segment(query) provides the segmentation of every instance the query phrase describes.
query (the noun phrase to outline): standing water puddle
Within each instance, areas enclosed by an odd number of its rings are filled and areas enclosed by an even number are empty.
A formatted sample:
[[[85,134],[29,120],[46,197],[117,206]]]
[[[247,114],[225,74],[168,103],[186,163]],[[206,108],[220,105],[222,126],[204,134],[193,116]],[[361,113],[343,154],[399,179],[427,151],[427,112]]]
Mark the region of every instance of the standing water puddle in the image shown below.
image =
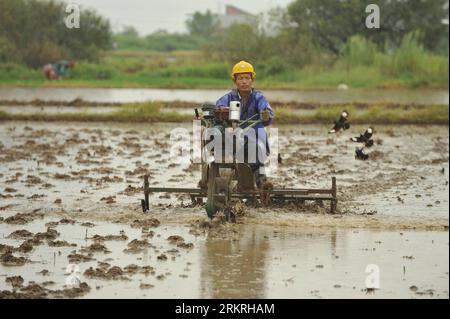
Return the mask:
[[[75,250],[79,253],[96,242],[91,237],[124,234],[127,240],[113,240],[100,242],[109,252],[94,252],[91,257],[93,261],[74,263],[77,276],[90,286],[90,291],[83,297],[90,298],[419,298],[423,297],[448,298],[448,232],[401,232],[331,229],[327,230],[249,225],[229,225],[225,236],[213,236],[209,234],[191,234],[189,226],[166,224],[142,232],[142,228],[133,228],[128,225],[103,222],[96,222],[88,227],[83,226],[81,221],[68,222],[45,218],[23,225],[0,224],[1,244],[18,247],[23,240],[5,238],[14,231],[24,229],[33,233],[46,231],[45,223],[56,222],[53,226],[60,234],[57,240],[75,244],[77,247],[50,247],[46,244],[35,246],[31,252],[17,255],[26,257],[31,261],[22,266],[0,266],[0,290],[7,290],[12,288],[5,281],[6,277],[21,276],[25,283],[33,281],[39,284],[47,282],[47,289],[63,289],[67,279],[68,255]],[[116,266],[123,270],[123,276],[107,279],[92,278],[87,274],[90,267],[109,269]],[[366,290],[367,267],[377,267],[380,275],[380,288],[371,293]],[[151,246],[135,253],[123,252],[134,239],[143,240],[147,239]],[[166,239],[174,235],[182,237],[185,243],[193,243],[193,248],[180,248]],[[140,267],[152,270],[148,274],[126,272]],[[157,258],[163,254],[168,258],[163,260]]]

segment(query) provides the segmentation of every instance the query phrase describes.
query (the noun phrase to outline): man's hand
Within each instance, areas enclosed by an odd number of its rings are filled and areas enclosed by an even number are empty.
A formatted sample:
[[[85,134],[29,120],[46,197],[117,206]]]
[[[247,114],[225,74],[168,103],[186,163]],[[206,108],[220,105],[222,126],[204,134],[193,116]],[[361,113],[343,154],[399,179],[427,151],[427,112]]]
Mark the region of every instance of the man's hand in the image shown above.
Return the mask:
[[[270,113],[268,109],[266,108],[264,108],[261,112],[261,118],[264,123],[268,123],[270,120]]]

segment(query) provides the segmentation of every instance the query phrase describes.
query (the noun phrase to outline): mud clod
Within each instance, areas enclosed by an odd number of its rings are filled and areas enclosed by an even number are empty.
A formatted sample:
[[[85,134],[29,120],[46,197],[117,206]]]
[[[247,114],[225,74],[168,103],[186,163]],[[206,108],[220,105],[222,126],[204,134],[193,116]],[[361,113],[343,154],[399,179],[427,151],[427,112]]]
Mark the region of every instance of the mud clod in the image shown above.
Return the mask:
[[[24,241],[16,250],[23,253],[27,253],[33,250],[33,245],[32,245],[30,240],[26,240],[28,241]]]
[[[70,243],[66,241],[48,241],[48,245],[51,247],[76,247],[77,245],[73,243]]]
[[[141,283],[139,287],[141,288],[139,289],[150,289],[154,287],[154,285],[150,284]]]
[[[157,256],[157,259],[162,261],[166,261],[168,259],[166,255],[164,254],[160,254],[162,255]]]
[[[44,240],[54,240],[60,235],[58,231],[49,227],[45,233],[36,233],[33,238],[35,240],[39,240],[37,241]]]
[[[16,215],[6,218],[5,221],[8,224],[16,224],[21,225],[26,224],[36,219],[37,218],[42,218],[43,216],[43,214],[37,213],[17,213]]]
[[[177,244],[177,247],[185,249],[191,249],[195,246],[194,245],[193,243],[181,243]]]
[[[151,244],[146,240],[148,239],[141,240],[135,239],[127,244],[128,248],[124,250],[123,251],[127,253],[139,253],[145,250],[146,248],[151,247]]]
[[[131,225],[131,227],[136,228],[154,228],[159,226],[160,225],[160,221],[154,218],[149,218],[151,219],[136,220],[135,219]]]
[[[176,244],[184,242],[184,238],[178,235],[173,235],[171,236],[170,236],[166,239],[168,240],[170,244]]]
[[[33,237],[34,234],[28,231],[28,230],[23,229],[21,230],[17,230],[7,236],[6,238],[15,239],[25,239]]]
[[[23,257],[17,257],[13,256],[11,252],[5,252],[4,254],[0,256],[0,262],[5,266],[23,266],[27,261],[27,259]]]
[[[92,240],[100,242],[109,241],[124,241],[128,240],[128,236],[127,236],[123,233],[119,235],[109,235],[105,236],[95,235],[90,239],[94,239]]]
[[[76,253],[72,253],[67,256],[69,260],[70,263],[74,263],[87,262],[94,260],[91,256],[87,255],[80,254]]]
[[[89,246],[81,249],[82,253],[83,252],[91,253],[98,252],[110,253],[110,252],[103,244],[99,243],[94,243]]]
[[[91,278],[95,278],[107,280],[129,280],[129,278],[125,276],[123,271],[120,267],[116,266],[114,266],[105,271],[105,268],[99,268],[93,269],[95,268],[91,267],[84,272],[84,276]]]
[[[69,224],[73,224],[71,225],[75,224],[76,221],[71,219],[64,218],[60,220],[59,223],[64,225]]]
[[[10,284],[15,288],[23,286],[24,280],[21,276],[11,276],[13,277],[8,277],[4,280],[8,283]]]

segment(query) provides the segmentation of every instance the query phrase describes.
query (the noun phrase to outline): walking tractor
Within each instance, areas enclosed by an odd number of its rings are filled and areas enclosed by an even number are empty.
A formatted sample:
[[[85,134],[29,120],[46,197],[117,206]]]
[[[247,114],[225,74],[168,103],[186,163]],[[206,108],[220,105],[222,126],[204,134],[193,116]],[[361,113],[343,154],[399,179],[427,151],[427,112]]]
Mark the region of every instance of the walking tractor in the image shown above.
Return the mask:
[[[196,119],[201,121],[202,139],[201,144],[201,178],[196,188],[156,187],[149,187],[148,175],[144,175],[144,197],[141,201],[143,212],[149,211],[150,206],[149,195],[153,193],[181,193],[189,195],[194,203],[204,204],[207,215],[212,219],[218,211],[222,211],[228,221],[233,221],[235,217],[233,210],[232,199],[248,200],[255,205],[260,205],[267,207],[293,201],[301,202],[308,201],[330,201],[330,213],[335,213],[337,204],[337,195],[336,178],[332,176],[330,189],[284,188],[275,188],[269,180],[257,184],[257,177],[247,159],[241,160],[236,151],[237,147],[235,140],[230,157],[225,150],[226,142],[225,129],[232,128],[234,132],[238,128],[242,134],[260,123],[259,114],[245,120],[240,120],[240,102],[232,101],[229,107],[225,107],[206,104],[201,107],[202,113],[195,109]],[[222,152],[215,152],[210,143],[215,138],[221,138]],[[211,137],[211,129],[222,134]]]

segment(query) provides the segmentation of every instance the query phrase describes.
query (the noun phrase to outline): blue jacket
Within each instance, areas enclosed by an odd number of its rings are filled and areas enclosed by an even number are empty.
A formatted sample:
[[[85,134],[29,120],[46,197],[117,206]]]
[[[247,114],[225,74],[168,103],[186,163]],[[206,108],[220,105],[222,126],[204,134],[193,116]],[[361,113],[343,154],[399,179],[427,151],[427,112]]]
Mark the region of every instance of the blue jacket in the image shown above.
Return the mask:
[[[263,109],[267,108],[270,114],[270,119],[267,125],[270,125],[272,122],[274,117],[272,108],[263,94],[259,90],[252,89],[247,105],[241,105],[241,120],[248,119],[256,114],[260,114]],[[216,102],[215,106],[222,106],[229,107],[231,101],[238,101],[243,102],[236,88],[222,97]],[[258,139],[258,128],[262,128],[262,136],[259,137],[261,142],[267,145],[267,155],[269,152],[269,150],[267,142],[267,138],[263,122],[254,127],[255,129],[256,136]]]

